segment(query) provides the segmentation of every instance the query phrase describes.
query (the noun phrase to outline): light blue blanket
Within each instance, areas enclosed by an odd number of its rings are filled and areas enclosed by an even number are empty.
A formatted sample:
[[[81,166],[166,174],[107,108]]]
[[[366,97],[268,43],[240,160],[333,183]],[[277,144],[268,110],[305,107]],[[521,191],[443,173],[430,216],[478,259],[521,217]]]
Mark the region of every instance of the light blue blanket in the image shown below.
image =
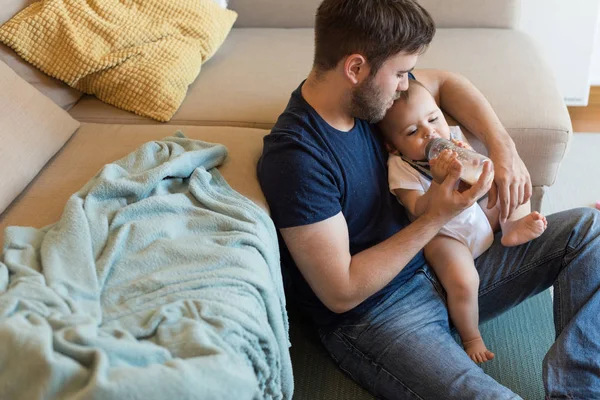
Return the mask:
[[[276,234],[270,218],[261,209],[229,187],[215,167],[227,158],[226,147],[187,139],[179,133],[162,141],[147,143],[128,156],[105,167],[80,190],[70,198],[58,223],[42,229],[11,227],[6,229],[4,249],[0,262],[0,399],[151,399],[170,400],[193,399],[290,399],[293,391],[287,321]]]

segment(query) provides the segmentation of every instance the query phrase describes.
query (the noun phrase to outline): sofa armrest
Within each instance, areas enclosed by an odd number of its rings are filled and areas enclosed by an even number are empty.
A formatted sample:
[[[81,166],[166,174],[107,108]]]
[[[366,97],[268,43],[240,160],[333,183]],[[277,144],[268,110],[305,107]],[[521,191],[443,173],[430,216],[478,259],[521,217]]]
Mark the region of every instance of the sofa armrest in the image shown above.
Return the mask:
[[[516,28],[518,22],[520,7],[520,0],[418,0],[431,14],[439,28]],[[235,27],[292,28],[304,28],[313,27],[316,10],[322,0],[230,0],[229,7],[239,14]]]

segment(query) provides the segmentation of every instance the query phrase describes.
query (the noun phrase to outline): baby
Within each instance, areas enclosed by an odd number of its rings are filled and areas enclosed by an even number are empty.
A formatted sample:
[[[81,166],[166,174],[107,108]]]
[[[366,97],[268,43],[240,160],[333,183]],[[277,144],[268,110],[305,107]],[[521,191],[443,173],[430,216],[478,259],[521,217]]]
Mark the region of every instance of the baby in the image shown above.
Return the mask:
[[[546,219],[537,212],[531,212],[529,203],[519,206],[506,222],[499,221],[499,201],[497,206],[489,210],[476,203],[452,219],[424,248],[424,254],[447,293],[449,315],[460,336],[466,352],[473,361],[481,363],[492,359],[494,355],[485,345],[478,328],[478,299],[479,277],[473,261],[491,246],[494,238],[494,230],[499,224],[502,230],[501,243],[506,246],[515,246],[539,237],[547,227]],[[379,125],[385,143],[390,155],[388,161],[390,189],[413,218],[420,216],[424,211],[429,200],[427,193],[430,185],[442,184],[457,153],[446,150],[428,164],[424,162],[426,145],[431,140],[438,137],[452,140],[460,146],[469,148],[458,127],[449,127],[433,96],[422,84],[415,80],[410,80],[409,87],[394,104]]]

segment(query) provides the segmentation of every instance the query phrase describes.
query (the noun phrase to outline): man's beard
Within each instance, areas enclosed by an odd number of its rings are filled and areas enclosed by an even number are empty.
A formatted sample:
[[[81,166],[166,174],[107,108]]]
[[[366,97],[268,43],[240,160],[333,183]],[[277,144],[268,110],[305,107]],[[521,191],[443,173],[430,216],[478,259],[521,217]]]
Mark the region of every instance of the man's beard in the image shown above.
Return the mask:
[[[373,77],[369,77],[351,92],[351,116],[368,121],[370,123],[375,123],[381,121],[384,117],[387,111],[388,102],[393,99],[385,99],[380,88],[376,86]]]

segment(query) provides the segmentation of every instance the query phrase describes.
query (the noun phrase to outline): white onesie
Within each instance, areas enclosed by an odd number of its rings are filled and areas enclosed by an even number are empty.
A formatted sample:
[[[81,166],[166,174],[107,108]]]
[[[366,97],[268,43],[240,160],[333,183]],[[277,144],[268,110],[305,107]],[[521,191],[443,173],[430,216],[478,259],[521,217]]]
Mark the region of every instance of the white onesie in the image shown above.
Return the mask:
[[[441,234],[454,238],[465,244],[471,251],[475,259],[489,248],[493,242],[494,236],[491,226],[485,214],[477,202],[470,207],[466,209],[447,223],[440,231]],[[388,159],[388,173],[389,187],[392,194],[394,189],[400,189],[417,190],[424,193],[429,189],[431,182],[399,156],[390,155]],[[450,127],[452,138],[467,142],[458,126]]]

